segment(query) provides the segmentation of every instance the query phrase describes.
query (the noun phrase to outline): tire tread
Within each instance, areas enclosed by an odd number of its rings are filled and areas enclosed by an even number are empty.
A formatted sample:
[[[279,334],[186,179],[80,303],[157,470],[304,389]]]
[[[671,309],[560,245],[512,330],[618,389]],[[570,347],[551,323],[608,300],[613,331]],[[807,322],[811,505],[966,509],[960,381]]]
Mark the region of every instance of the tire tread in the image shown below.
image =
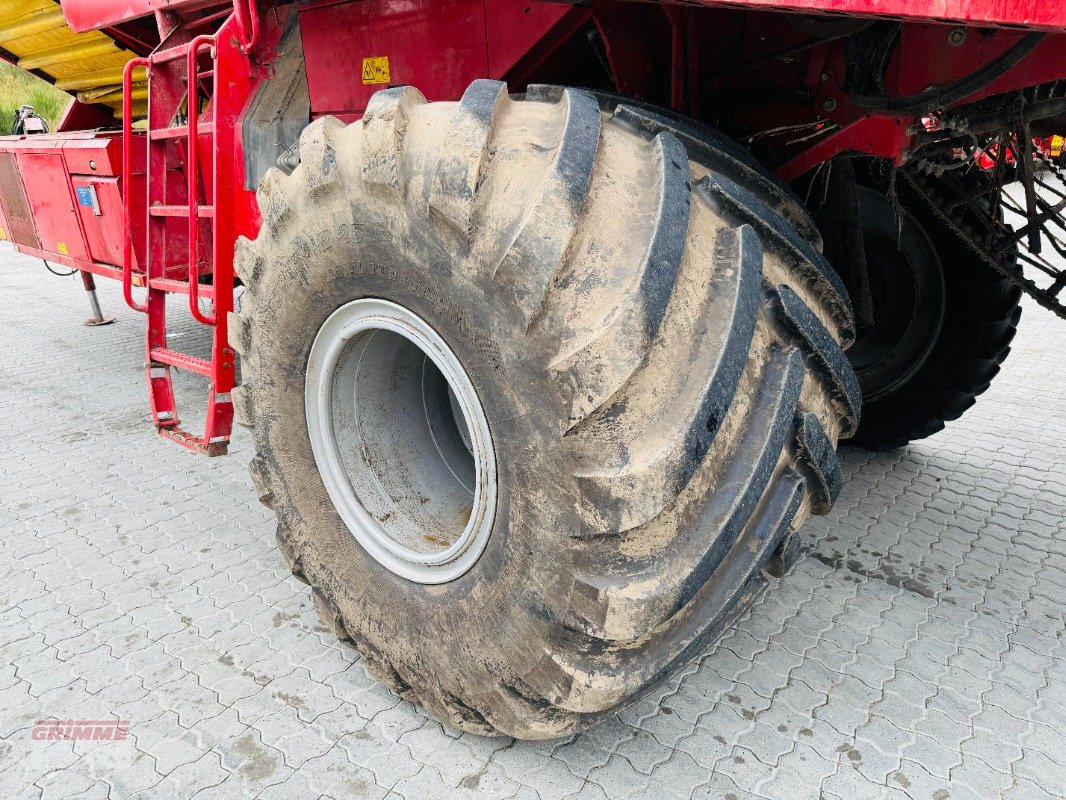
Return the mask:
[[[795,558],[795,531],[809,512],[827,512],[840,486],[833,445],[849,424],[851,387],[840,347],[853,327],[850,310],[811,239],[795,232],[782,208],[795,209],[788,192],[710,141],[700,145],[689,130],[622,107],[608,115],[582,90],[534,90],[520,103],[497,81],[475,81],[454,107],[428,103],[416,90],[398,87],[375,95],[361,124],[318,121],[301,138],[301,165],[289,176],[272,171],[259,191],[265,226],[256,241],[240,244],[239,269],[252,280],[243,310],[230,318],[233,343],[245,360],[244,385],[234,396],[240,422],[251,426],[257,447],[249,468],[260,498],[278,514],[278,546],[295,577],[308,582],[324,626],[360,650],[363,665],[379,680],[448,723],[480,734],[498,730],[526,737],[554,736],[586,725],[660,681],[747,607],[770,573]],[[478,291],[498,299],[499,348],[520,347],[554,393],[540,404],[558,417],[555,440],[562,472],[547,479],[575,487],[587,511],[576,530],[560,532],[570,594],[536,597],[524,588],[513,599],[545,633],[538,657],[510,664],[469,663],[480,679],[467,680],[459,663],[434,664],[430,644],[424,652],[399,645],[377,618],[358,611],[292,496],[291,454],[274,454],[272,432],[290,425],[275,410],[275,395],[292,385],[301,364],[270,372],[267,359],[288,357],[292,349],[275,332],[285,286],[314,291],[313,232],[293,224],[320,203],[337,204],[319,218],[340,220],[359,236],[384,238],[418,227],[413,237],[440,243],[433,279],[478,303]],[[515,157],[515,114],[556,126],[552,156]],[[631,198],[608,190],[606,148],[630,148],[634,176],[655,176]],[[617,213],[631,238],[610,262],[615,274],[589,276],[609,232],[590,224],[593,214]],[[505,225],[489,225],[495,193],[522,178],[522,207],[508,210]],[[362,198],[396,212],[380,229],[364,230],[349,206]],[[582,303],[583,283],[598,277],[613,281],[602,294],[617,303]],[[693,153],[713,167],[694,187]],[[803,289],[781,303],[781,274]],[[310,487],[317,504],[329,502],[316,486]]]

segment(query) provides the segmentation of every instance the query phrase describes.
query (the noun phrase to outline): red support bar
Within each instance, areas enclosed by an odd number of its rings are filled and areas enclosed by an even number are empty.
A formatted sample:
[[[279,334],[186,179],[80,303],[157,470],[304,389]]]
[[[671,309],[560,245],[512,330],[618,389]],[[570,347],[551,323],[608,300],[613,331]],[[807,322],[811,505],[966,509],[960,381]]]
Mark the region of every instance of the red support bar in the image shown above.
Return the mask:
[[[233,13],[233,9],[229,8],[224,8],[202,17],[186,20],[186,28],[190,30],[199,29],[209,26],[215,25],[224,20]]]
[[[258,41],[259,35],[259,14],[256,0],[233,0],[233,11],[241,37],[241,50],[245,55],[253,48]]]
[[[151,57],[153,63],[158,64],[180,60],[186,57],[187,53],[187,45],[181,44],[165,49],[155,51]]]
[[[853,152],[895,159],[905,148],[910,138],[906,133],[906,126],[911,123],[907,120],[878,116],[867,116],[826,135],[775,170],[776,175],[787,183],[797,178],[817,166],[844,152]]]

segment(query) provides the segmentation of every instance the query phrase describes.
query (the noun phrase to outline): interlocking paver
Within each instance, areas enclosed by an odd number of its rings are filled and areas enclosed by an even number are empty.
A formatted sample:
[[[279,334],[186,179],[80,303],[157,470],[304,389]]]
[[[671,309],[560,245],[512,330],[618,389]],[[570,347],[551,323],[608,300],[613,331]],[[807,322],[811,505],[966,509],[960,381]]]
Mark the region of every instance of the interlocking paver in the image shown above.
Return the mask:
[[[118,324],[94,330],[81,328],[84,299],[72,280],[63,286],[5,246],[0,255],[4,277],[5,360],[0,363],[0,427],[20,432],[0,466],[0,794],[6,798],[350,798],[417,800],[429,797],[617,800],[624,797],[735,800],[823,797],[827,800],[1060,800],[1066,793],[1066,461],[1066,391],[1056,379],[1066,344],[1066,327],[1030,306],[1002,375],[973,411],[935,437],[895,453],[841,452],[846,486],[831,516],[811,521],[802,532],[805,558],[758,600],[734,629],[660,689],[588,733],[545,744],[478,738],[448,730],[371,680],[354,650],[332,640],[319,624],[304,586],[290,577],[273,549],[274,523],[247,480],[248,437],[238,430],[230,458],[207,461],[185,453],[150,433],[141,376],[143,319],[123,309],[115,286],[101,281],[101,297]],[[117,716],[132,723],[124,741],[35,742],[29,734],[36,719]],[[178,375],[178,400],[202,401],[195,377]],[[202,327],[176,324],[184,346],[206,345]],[[63,364],[55,373],[41,372],[41,362]]]

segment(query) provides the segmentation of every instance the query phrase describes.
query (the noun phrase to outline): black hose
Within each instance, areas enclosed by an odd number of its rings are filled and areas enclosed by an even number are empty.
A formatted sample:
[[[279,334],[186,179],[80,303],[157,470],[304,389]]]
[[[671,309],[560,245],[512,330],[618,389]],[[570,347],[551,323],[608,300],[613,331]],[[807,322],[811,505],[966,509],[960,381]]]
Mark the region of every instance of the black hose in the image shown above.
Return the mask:
[[[69,277],[77,273],[79,271],[77,269],[73,269],[69,272],[65,273],[59,272],[52,268],[52,267],[47,260],[42,259],[46,269],[54,275],[61,277]]]
[[[1004,74],[1019,63],[1024,58],[1042,41],[1047,33],[1038,32],[1028,34],[1011,48],[993,60],[968,75],[942,87],[935,87],[915,95],[899,97],[890,97],[882,95],[871,95],[851,94],[850,99],[861,108],[871,111],[887,111],[899,114],[923,113],[939,107],[949,106],[984,87]]]

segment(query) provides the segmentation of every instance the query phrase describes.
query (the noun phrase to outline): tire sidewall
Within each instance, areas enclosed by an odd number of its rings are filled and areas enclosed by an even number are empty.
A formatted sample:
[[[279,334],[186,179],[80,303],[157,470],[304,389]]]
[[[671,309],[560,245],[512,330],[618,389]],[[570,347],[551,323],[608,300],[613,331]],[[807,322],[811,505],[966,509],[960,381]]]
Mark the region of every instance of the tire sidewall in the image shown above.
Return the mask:
[[[441,687],[451,693],[477,691],[487,678],[477,675],[483,664],[505,675],[517,673],[541,654],[551,598],[568,598],[572,582],[570,566],[544,554],[568,552],[556,539],[566,538],[578,523],[566,513],[574,504],[565,495],[572,488],[553,479],[568,472],[561,468],[557,404],[534,354],[512,326],[515,321],[474,287],[450,274],[450,248],[411,232],[403,236],[372,225],[379,235],[332,236],[330,248],[312,248],[321,255],[313,269],[291,257],[281,259],[267,271],[302,278],[273,289],[272,296],[287,298],[261,320],[266,346],[257,361],[272,371],[270,408],[264,410],[258,449],[284,484],[277,512],[291,531],[309,577],[338,607],[345,621],[358,620],[358,633],[388,655],[400,674],[406,669],[453,678],[458,685]],[[311,449],[305,416],[304,379],[309,351],[320,326],[341,305],[363,297],[394,301],[426,320],[454,352],[472,382],[488,419],[496,461],[498,485],[494,526],[485,551],[468,572],[447,584],[417,584],[392,573],[365,552],[340,518],[326,492]],[[262,254],[270,261],[279,257],[268,248]]]

